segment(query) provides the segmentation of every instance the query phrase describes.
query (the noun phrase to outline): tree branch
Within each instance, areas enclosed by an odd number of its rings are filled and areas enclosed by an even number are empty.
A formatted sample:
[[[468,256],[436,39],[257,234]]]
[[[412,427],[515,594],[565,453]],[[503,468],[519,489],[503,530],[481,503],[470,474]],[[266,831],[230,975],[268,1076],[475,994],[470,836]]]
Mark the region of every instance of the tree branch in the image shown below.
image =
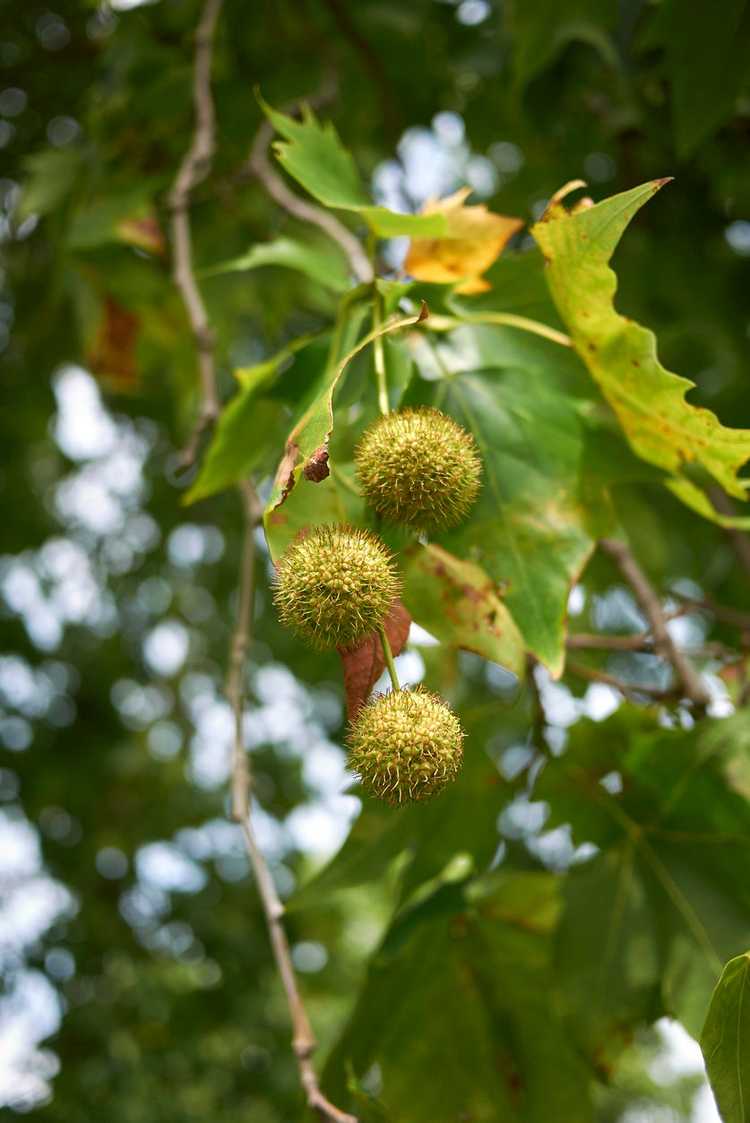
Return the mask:
[[[630,683],[608,673],[568,659],[566,663],[566,672],[583,679],[608,685],[616,689],[631,700],[638,701],[640,696],[646,696],[656,701],[666,701],[679,699],[681,691],[673,689],[667,690],[649,686]]]
[[[714,615],[716,619],[738,628],[743,632],[750,633],[750,614],[718,603],[708,596],[701,599],[691,597],[674,590],[670,590],[670,596],[675,596],[683,605],[683,614],[694,611],[708,613]]]
[[[654,641],[648,633],[641,633],[630,635],[574,633],[567,636],[566,645],[569,649],[597,649],[611,651],[654,652]]]
[[[575,633],[567,636],[566,645],[569,650],[598,650],[655,654],[655,642],[649,633],[639,633],[630,635]],[[728,662],[736,661],[743,657],[741,653],[722,643],[710,641],[682,652],[696,658],[709,658],[722,659]]]
[[[232,817],[241,827],[247,853],[252,867],[268,928],[273,954],[284,990],[292,1024],[292,1043],[307,1104],[326,1123],[357,1123],[356,1118],[340,1110],[327,1099],[321,1090],[311,1058],[317,1044],[298,988],[287,937],[282,923],[284,908],[278,896],[271,873],[254,835],[251,816],[251,779],[243,733],[244,689],[244,666],[251,638],[255,582],[255,549],[254,532],[262,517],[262,505],[250,480],[239,485],[243,501],[245,524],[239,586],[239,604],[236,624],[231,643],[226,693],[233,711],[234,737],[231,788]]]
[[[207,0],[195,36],[193,95],[195,122],[192,141],[181,163],[168,198],[171,220],[171,235],[174,281],[180,292],[190,323],[198,354],[201,394],[201,403],[193,433],[180,457],[180,467],[188,467],[194,462],[203,432],[213,424],[219,412],[216,384],[214,338],[193,269],[191,228],[189,215],[190,197],[193,190],[208,174],[215,149],[215,117],[210,82],[214,37],[223,0]]]
[[[631,588],[642,611],[650,623],[655,653],[660,655],[672,665],[686,697],[698,706],[705,707],[710,700],[710,694],[685,654],[677,647],[669,634],[663,609],[658,596],[626,544],[614,539],[601,539],[600,546],[615,562]]]
[[[272,126],[264,120],[257,133],[245,166],[247,171],[259,180],[276,203],[297,219],[313,224],[323,231],[339,245],[348,258],[353,273],[359,282],[368,283],[373,280],[373,270],[361,242],[333,214],[295,194],[270,164],[267,154],[268,145],[273,135]]]

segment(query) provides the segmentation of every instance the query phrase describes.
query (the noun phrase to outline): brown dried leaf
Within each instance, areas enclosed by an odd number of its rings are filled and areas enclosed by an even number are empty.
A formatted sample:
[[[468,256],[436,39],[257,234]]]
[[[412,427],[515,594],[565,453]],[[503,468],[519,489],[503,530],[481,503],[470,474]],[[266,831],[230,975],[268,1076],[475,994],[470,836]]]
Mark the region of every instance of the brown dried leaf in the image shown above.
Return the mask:
[[[454,291],[467,294],[485,291],[491,286],[481,276],[493,263],[500,254],[510,238],[523,226],[522,220],[490,212],[484,205],[464,206],[465,201],[472,190],[467,187],[442,200],[428,202],[423,209],[424,214],[439,213],[446,217],[448,228],[447,234],[439,238],[412,238],[405,263],[405,271],[419,280],[437,283],[463,282]]]
[[[138,379],[136,357],[136,347],[140,324],[140,319],[108,294],[104,299],[101,319],[87,353],[86,359],[89,369],[114,392],[132,392],[137,389]]]
[[[347,649],[338,649],[343,665],[344,681],[347,703],[347,715],[350,721],[354,719],[359,710],[366,702],[373,687],[385,668],[385,663],[379,638],[377,633],[371,633],[357,646]],[[400,654],[406,643],[411,622],[411,617],[401,601],[396,599],[384,623],[385,631],[395,657]]]

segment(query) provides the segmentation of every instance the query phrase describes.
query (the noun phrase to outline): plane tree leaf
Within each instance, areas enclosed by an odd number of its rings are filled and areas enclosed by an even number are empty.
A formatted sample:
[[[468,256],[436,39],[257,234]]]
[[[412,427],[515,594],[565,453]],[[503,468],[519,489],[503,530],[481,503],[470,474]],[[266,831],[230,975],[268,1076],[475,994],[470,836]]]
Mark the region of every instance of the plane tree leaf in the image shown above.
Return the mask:
[[[750,859],[750,806],[729,781],[725,748],[718,739],[706,740],[702,731],[660,730],[652,720],[625,707],[605,723],[580,722],[564,755],[545,764],[533,794],[550,805],[549,827],[569,823],[576,843],[595,842],[599,852],[570,871],[566,881],[556,960],[561,976],[564,1001],[574,1034],[601,1073],[607,1073],[637,1024],[666,1015],[678,1017],[693,1034],[699,1032],[712,989],[727,958],[744,950],[750,923],[750,881],[744,873]]]
[[[686,393],[694,386],[690,381],[666,370],[658,360],[655,335],[648,329],[619,314],[613,305],[618,280],[608,263],[626,227],[641,206],[656,193],[667,180],[656,180],[572,214],[555,205],[531,231],[546,258],[550,292],[579,354],[617,416],[634,451],[645,460],[670,473],[676,481],[675,493],[685,500],[687,484],[698,490],[689,476],[691,468],[700,467],[734,497],[745,498],[745,485],[736,474],[750,457],[750,431],[724,427],[712,412],[686,402]],[[693,493],[691,507],[700,508]]]
[[[404,599],[414,620],[441,641],[477,653],[522,677],[524,672],[524,650],[522,638],[508,610],[499,597],[497,584],[475,563],[458,558],[436,544],[412,548],[403,559]]]
[[[359,214],[374,233],[382,237],[393,237],[401,235],[439,236],[446,231],[446,220],[441,214],[400,214],[372,203],[364,188],[353,158],[344,146],[331,122],[320,123],[309,108],[305,108],[299,120],[275,110],[261,99],[261,105],[270,122],[283,139],[274,143],[274,150],[284,169],[313,196],[326,206]]]
[[[554,1103],[554,1118],[561,1123],[584,1123],[592,1117],[587,1066],[575,1051],[551,998],[555,983],[551,967],[551,934],[557,914],[557,879],[549,873],[499,873],[465,888],[447,884],[396,920],[374,958],[358,1002],[326,1069],[325,1083],[340,1099],[346,1095],[346,1073],[351,1070],[392,1123],[469,1119],[479,1123],[493,1123],[500,1118],[511,1123],[540,1123],[549,1119],[549,1104]],[[429,1035],[420,1031],[429,1024]]]
[[[724,1123],[746,1123],[750,1118],[750,953],[745,953],[734,958],[726,964],[713,995],[701,1037],[701,1044],[709,1077]]]

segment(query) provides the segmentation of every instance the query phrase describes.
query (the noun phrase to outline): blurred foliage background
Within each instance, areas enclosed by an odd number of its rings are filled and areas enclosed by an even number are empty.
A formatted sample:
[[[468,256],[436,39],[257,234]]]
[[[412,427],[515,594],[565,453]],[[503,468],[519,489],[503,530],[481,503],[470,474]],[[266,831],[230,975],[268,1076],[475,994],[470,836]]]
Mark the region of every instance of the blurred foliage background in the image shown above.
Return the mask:
[[[240,506],[232,491],[185,509],[176,458],[197,405],[194,348],[168,269],[165,198],[191,135],[192,36],[201,10],[193,1],[4,3],[0,39],[0,233],[3,257],[0,326],[6,405],[0,416],[4,510],[0,586],[0,839],[0,953],[2,960],[0,1105],[50,1121],[239,1119],[283,1123],[303,1117],[284,1006],[238,831],[225,817],[231,719],[223,688],[241,538]],[[277,234],[306,234],[246,172],[247,155],[261,121],[254,86],[275,106],[318,94],[380,199],[406,210],[468,182],[494,209],[530,220],[564,181],[582,176],[597,199],[657,176],[676,177],[641,215],[617,254],[619,308],[657,330],[664,364],[697,382],[690,401],[710,407],[730,426],[750,426],[747,366],[750,276],[750,9],[730,0],[716,19],[690,0],[568,0],[564,6],[541,0],[360,0],[225,0],[213,69],[219,144],[211,176],[195,192],[192,214],[197,266],[207,268]],[[577,680],[540,683],[545,711],[499,667],[418,642],[399,661],[406,681],[424,679],[450,696],[468,728],[474,760],[450,800],[393,825],[372,810],[360,820],[348,870],[294,895],[343,840],[359,806],[344,769],[342,692],[337,658],[308,653],[280,630],[270,602],[266,561],[248,673],[248,742],[255,763],[258,831],[289,913],[294,959],[325,1055],[356,1004],[369,955],[380,943],[397,900],[414,893],[448,914],[469,867],[527,872],[531,895],[585,857],[564,816],[548,820],[543,793],[531,799],[526,768],[540,742],[583,744],[620,698]],[[667,1013],[647,987],[614,1066],[602,1055],[590,1112],[599,1121],[716,1119],[689,1041],[671,1022],[649,1023]],[[333,297],[300,274],[268,267],[202,281],[218,343],[222,397],[233,390],[232,368],[259,361],[331,317]],[[725,535],[652,486],[635,483],[618,491],[618,513],[653,580],[749,610],[747,580]],[[438,954],[422,1008],[405,1002],[393,1046],[420,1079],[424,1064],[472,1063],[488,1030],[463,1024],[449,1003],[464,975]],[[379,1082],[363,1021],[376,1038],[420,964],[397,958],[409,913],[390,929],[370,978],[347,1065],[333,1057],[331,1081],[369,1104]],[[583,629],[638,629],[638,610],[609,565],[597,557],[572,597],[570,618]],[[705,875],[747,936],[748,867]],[[714,716],[736,723],[732,743],[747,753],[742,711],[733,715],[732,680],[713,675]],[[621,706],[603,739],[612,746],[641,734],[640,716]],[[688,638],[737,641],[737,628],[703,619],[683,621]],[[619,655],[619,674],[660,674],[651,656]],[[633,763],[632,791],[647,793],[653,764]],[[540,941],[550,935],[550,904],[534,899]],[[529,992],[540,998],[547,982],[530,974]],[[588,819],[582,836],[607,848]],[[513,977],[515,950],[497,951]],[[730,765],[746,778],[746,755]]]

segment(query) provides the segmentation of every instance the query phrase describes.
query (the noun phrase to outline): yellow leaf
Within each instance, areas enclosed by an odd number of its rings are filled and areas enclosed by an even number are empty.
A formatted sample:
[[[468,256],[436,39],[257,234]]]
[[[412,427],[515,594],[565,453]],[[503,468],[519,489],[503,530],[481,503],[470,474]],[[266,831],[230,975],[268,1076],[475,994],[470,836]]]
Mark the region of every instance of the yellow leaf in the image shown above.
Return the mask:
[[[415,238],[411,241],[405,264],[405,271],[419,280],[436,283],[462,282],[454,291],[466,294],[486,291],[491,285],[481,276],[495,261],[509,240],[523,225],[522,220],[492,213],[483,205],[465,206],[465,201],[472,190],[466,186],[447,198],[426,203],[422,214],[442,214],[447,222],[447,234],[439,238]]]

